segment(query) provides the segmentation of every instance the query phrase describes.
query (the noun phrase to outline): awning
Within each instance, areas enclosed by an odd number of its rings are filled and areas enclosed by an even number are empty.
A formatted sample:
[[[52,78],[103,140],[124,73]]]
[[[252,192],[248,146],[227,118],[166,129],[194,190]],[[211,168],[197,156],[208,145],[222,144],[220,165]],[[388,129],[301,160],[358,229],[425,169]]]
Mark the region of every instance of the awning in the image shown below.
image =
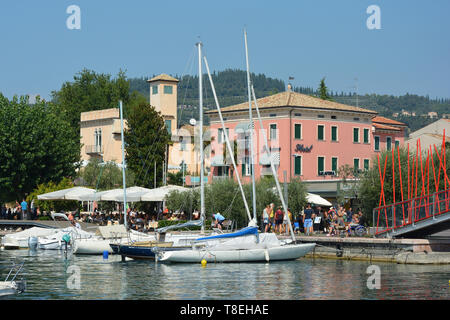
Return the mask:
[[[44,194],[38,195],[38,200],[82,200],[82,197],[91,194],[95,193],[95,190],[93,189],[82,187],[72,187],[74,188],[70,188],[56,191]]]
[[[325,199],[320,196],[316,194],[308,193],[306,197],[307,202],[313,204],[324,206],[332,206],[332,203],[331,203]]]

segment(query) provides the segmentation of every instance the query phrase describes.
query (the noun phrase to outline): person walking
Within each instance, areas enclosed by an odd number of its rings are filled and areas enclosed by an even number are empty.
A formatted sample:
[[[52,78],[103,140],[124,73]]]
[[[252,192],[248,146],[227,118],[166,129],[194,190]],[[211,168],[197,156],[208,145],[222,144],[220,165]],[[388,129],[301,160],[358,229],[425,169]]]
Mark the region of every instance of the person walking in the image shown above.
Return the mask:
[[[270,220],[270,215],[271,207],[269,203],[265,208],[264,207],[262,218],[263,216],[263,228],[265,233],[267,233],[269,230],[271,221]]]
[[[21,206],[22,214],[22,218],[23,220],[27,220],[27,214],[28,204],[24,198],[20,205]]]
[[[307,207],[304,211],[303,220],[305,234],[308,235],[313,233],[313,224],[314,212],[311,208],[311,203],[310,205],[308,202]]]

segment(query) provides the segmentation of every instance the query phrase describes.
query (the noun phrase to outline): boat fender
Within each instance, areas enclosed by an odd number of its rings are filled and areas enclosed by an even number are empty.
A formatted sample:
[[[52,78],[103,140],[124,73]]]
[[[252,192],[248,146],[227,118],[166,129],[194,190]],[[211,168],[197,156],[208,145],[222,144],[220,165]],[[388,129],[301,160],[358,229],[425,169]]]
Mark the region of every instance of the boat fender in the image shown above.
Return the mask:
[[[264,252],[266,261],[269,262],[270,260],[269,253],[268,249],[265,249]]]

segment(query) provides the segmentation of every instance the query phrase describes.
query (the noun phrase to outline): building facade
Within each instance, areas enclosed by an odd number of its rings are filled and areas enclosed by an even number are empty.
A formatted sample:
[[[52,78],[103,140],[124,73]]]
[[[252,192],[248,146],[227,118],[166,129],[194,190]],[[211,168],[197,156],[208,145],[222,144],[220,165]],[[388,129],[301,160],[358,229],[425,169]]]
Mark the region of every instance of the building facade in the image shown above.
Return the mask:
[[[327,196],[335,196],[341,180],[336,173],[341,166],[346,165],[358,170],[368,169],[375,154],[374,133],[380,133],[380,142],[385,139],[374,125],[373,120],[378,114],[374,111],[329,101],[290,91],[286,91],[257,100],[264,129],[260,127],[256,114],[256,110],[253,102],[254,129],[253,140],[254,167],[256,179],[266,175],[272,175],[269,156],[272,157],[280,181],[284,181],[284,171],[288,182],[295,178],[300,178],[311,186],[310,190]],[[251,160],[250,143],[249,106],[247,102],[238,105],[227,107],[221,109],[227,132],[237,155],[236,160],[243,182],[251,182],[251,174],[250,166]],[[225,146],[224,132],[216,110],[207,111],[210,118],[211,130],[211,180],[233,175],[232,163]],[[389,132],[394,140],[402,144],[404,140],[403,126],[394,134]],[[271,155],[264,152],[264,134],[267,138]],[[379,143],[377,147],[380,151],[387,146]]]
[[[82,148],[81,149],[81,159],[85,164],[93,158],[97,158],[105,162],[111,161],[122,164],[122,153],[121,132],[120,113],[118,108],[112,108],[110,109],[99,110],[87,112],[82,112],[80,118],[80,132]],[[126,123],[124,120],[124,128],[126,128]]]

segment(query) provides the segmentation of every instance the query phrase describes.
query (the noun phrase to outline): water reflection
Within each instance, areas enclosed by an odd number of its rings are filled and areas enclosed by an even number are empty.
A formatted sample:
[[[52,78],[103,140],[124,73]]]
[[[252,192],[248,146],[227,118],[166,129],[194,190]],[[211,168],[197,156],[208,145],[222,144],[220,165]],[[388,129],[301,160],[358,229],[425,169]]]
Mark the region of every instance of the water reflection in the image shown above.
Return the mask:
[[[8,299],[124,299],[129,300],[152,299],[181,299],[185,300],[196,299],[296,300],[307,299],[448,299],[450,273],[449,266],[404,265],[377,263],[381,270],[381,290],[371,290],[367,288],[367,269],[369,262],[303,258],[297,261],[266,263],[219,264],[210,263],[205,268],[198,264],[163,264],[150,261],[133,261],[121,262],[120,256],[110,256],[108,260],[103,260],[103,256],[78,256],[69,254],[66,258],[63,251],[28,250],[0,251],[0,280],[6,276],[12,261],[20,262],[25,260],[24,276],[27,280],[27,291],[19,296],[8,297]],[[72,275],[68,270],[72,265],[78,267],[80,272],[80,289],[68,289],[67,282]]]

